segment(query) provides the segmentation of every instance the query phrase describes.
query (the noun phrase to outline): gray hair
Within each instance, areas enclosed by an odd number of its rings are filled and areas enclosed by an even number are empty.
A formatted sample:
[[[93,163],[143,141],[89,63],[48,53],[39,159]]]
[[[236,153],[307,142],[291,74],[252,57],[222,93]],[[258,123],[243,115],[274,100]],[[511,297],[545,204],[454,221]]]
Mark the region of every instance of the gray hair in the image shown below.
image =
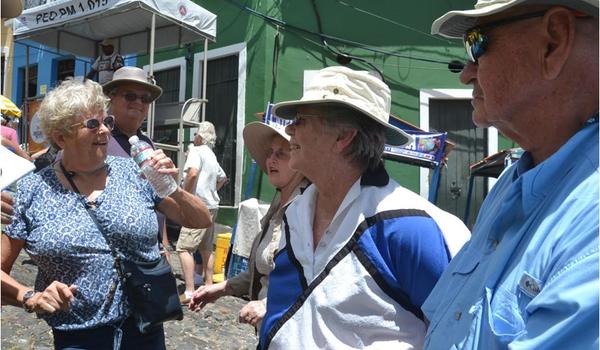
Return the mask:
[[[52,133],[56,131],[65,136],[71,136],[75,134],[72,127],[83,116],[98,112],[105,114],[107,108],[108,100],[104,94],[101,85],[91,80],[80,81],[68,78],[46,95],[41,104],[38,113],[41,128],[43,133],[46,138],[53,146],[58,147],[52,139]]]
[[[360,167],[363,171],[375,169],[381,162],[385,143],[385,131],[384,127],[361,113],[353,109],[335,105],[333,106],[324,106],[322,109],[325,117],[321,119],[325,128],[333,132],[340,133],[352,130],[356,130],[356,135],[347,149],[344,155],[348,157],[354,164]]]
[[[217,139],[214,125],[211,122],[206,121],[199,123],[197,133],[202,139],[202,144],[208,146],[212,149],[215,145]]]

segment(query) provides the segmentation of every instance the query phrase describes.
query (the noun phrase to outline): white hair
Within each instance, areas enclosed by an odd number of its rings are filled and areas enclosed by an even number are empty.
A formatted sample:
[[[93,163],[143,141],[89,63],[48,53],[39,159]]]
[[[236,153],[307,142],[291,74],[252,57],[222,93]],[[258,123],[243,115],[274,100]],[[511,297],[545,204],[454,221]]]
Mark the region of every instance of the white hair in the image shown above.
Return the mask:
[[[202,144],[208,146],[212,149],[215,145],[217,139],[214,125],[211,122],[205,121],[199,124],[197,133],[202,139]]]

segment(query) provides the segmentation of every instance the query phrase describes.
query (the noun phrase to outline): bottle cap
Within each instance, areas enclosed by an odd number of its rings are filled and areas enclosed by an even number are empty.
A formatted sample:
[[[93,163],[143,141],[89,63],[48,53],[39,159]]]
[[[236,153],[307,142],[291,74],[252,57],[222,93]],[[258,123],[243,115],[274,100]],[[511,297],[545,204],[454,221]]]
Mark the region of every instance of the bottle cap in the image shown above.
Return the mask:
[[[138,136],[134,135],[135,136],[131,136],[129,139],[129,143],[132,144],[137,143],[139,140]]]

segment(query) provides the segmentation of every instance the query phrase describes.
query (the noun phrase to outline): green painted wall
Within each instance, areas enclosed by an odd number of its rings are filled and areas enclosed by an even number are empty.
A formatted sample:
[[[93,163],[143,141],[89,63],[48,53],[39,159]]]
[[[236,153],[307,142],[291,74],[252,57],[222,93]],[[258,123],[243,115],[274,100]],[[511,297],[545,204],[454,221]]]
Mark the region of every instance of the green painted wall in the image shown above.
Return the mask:
[[[472,7],[474,0],[450,0],[446,1],[426,0],[415,2],[388,0],[369,1],[347,0],[343,1],[316,1],[323,33],[363,44],[404,57],[374,52],[328,39],[329,44],[352,55],[357,56],[372,63],[384,72],[385,78],[392,91],[392,113],[414,124],[419,124],[419,89],[448,88],[466,88],[458,82],[458,74],[449,72],[445,64],[419,61],[411,58],[423,58],[446,62],[457,59],[465,61],[465,54],[460,41],[452,41],[429,35],[430,27],[433,20],[449,10]],[[198,4],[217,15],[217,42],[209,44],[209,50],[243,42],[247,44],[246,123],[256,120],[254,113],[263,111],[267,101],[272,100],[276,102],[300,98],[302,91],[304,70],[317,69],[337,64],[335,55],[324,48],[318,36],[307,32],[317,32],[317,20],[310,1],[248,0],[196,0]],[[392,176],[406,187],[419,192],[418,168],[387,161],[387,166]],[[276,86],[272,90],[272,74],[274,38],[278,30],[276,26],[240,7],[241,3],[255,11],[280,20],[284,23],[279,29],[280,41]],[[264,176],[256,176],[253,195],[269,202],[275,192]],[[236,210],[220,210],[218,221],[231,225],[235,222]],[[157,53],[156,61],[186,55],[186,49]],[[245,150],[242,195],[246,190],[246,182],[251,164],[249,156]],[[355,60],[348,66],[357,69],[371,69],[366,65]],[[499,149],[510,147],[511,143],[501,137]],[[192,52],[202,51],[202,42],[192,46]],[[191,92],[191,71],[188,79],[187,98]],[[140,64],[144,64],[144,57],[140,57]],[[260,186],[260,194],[255,193]]]

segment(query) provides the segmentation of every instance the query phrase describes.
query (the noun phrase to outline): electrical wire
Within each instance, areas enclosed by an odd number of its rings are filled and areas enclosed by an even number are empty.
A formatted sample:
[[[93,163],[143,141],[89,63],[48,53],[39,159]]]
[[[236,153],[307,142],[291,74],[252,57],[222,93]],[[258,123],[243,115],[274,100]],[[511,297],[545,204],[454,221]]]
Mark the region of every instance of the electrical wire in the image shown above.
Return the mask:
[[[363,13],[381,20],[398,26],[405,29],[424,35],[436,40],[442,41],[450,45],[452,42],[444,38],[427,33],[412,27],[392,20],[376,14],[367,11],[359,8],[353,5],[347,3],[341,0],[336,0],[340,4],[351,8],[359,12]]]
[[[420,57],[404,55],[372,46],[322,33],[317,33],[285,22],[281,20],[261,13],[242,4],[241,4],[234,0],[226,0],[231,4],[241,9],[259,17],[274,26],[279,25],[281,30],[294,30],[300,32],[317,36],[343,44],[349,45],[373,52],[406,59],[433,63],[448,64],[448,61],[444,61]],[[450,59],[464,60],[464,57],[455,56],[451,56]]]
[[[336,60],[341,64],[348,64],[353,59],[361,62],[366,64],[377,72],[381,79],[381,80],[385,82],[385,78],[383,72],[376,66],[372,63],[366,60],[349,54],[338,49],[335,49],[328,44],[323,35],[320,14],[317,8],[316,4],[316,0],[310,0],[315,14],[318,29],[318,33],[325,48],[337,55]]]

